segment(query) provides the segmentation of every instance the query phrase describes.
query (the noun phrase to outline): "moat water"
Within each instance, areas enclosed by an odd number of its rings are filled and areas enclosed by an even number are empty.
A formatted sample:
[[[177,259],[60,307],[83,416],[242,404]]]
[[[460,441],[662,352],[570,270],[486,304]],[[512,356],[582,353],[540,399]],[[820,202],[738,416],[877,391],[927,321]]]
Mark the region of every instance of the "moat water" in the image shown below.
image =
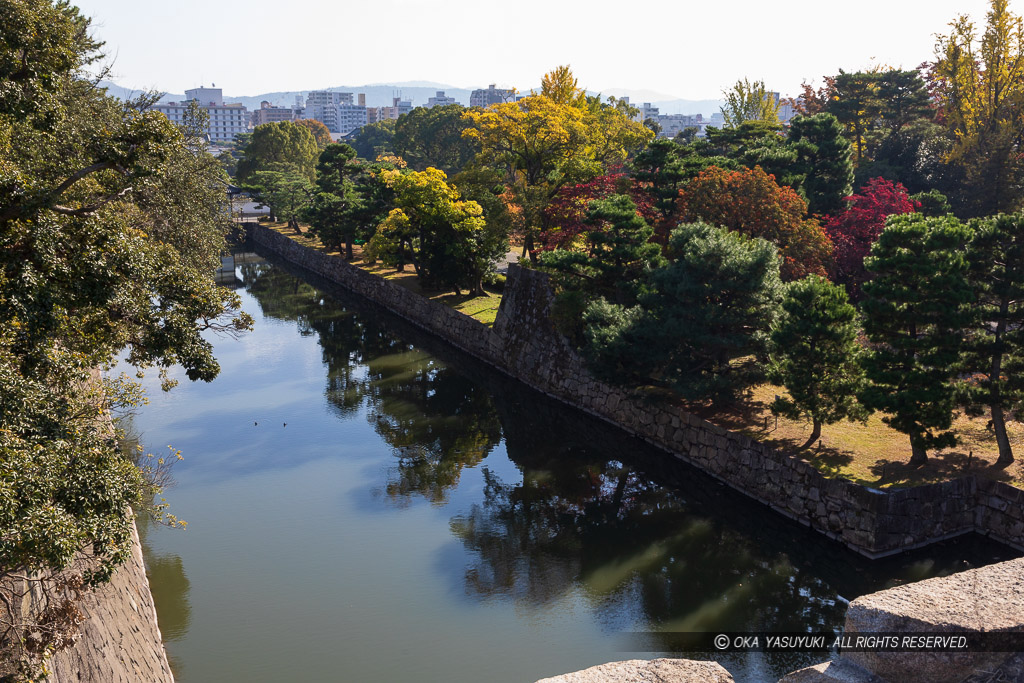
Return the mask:
[[[848,601],[866,592],[1016,556],[1003,547],[972,536],[874,563],[762,507],[655,449],[537,394],[315,278],[248,254],[237,259],[235,285],[257,326],[241,339],[212,338],[223,371],[218,379],[161,393],[154,377],[146,380],[151,401],[132,422],[148,450],[160,457],[170,443],[186,458],[174,467],[175,486],[165,492],[173,513],[188,521],[187,531],[140,525],[162,633],[178,682],[378,681],[526,682],[615,660],[664,656],[667,641],[659,632],[780,631],[831,632],[840,630]],[[823,654],[708,653],[684,656],[720,661],[739,681],[774,681],[786,671],[827,659]]]

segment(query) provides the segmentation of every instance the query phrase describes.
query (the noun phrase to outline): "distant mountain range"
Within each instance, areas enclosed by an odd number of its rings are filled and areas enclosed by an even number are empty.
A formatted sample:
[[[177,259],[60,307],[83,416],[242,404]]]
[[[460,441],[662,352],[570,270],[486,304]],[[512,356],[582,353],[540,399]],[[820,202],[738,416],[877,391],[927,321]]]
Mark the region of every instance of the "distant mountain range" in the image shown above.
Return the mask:
[[[462,104],[468,106],[471,93],[475,88],[461,88],[449,85],[424,81],[413,81],[390,84],[377,83],[358,86],[337,86],[320,89],[340,92],[365,93],[367,106],[390,106],[394,97],[400,97],[404,100],[411,100],[414,106],[425,105],[429,97],[434,97],[438,90]],[[722,100],[698,100],[674,99],[671,95],[654,91],[613,88],[599,93],[605,98],[612,95],[619,97],[628,96],[632,104],[637,105],[647,102],[658,107],[661,114],[703,114],[707,116],[720,110]],[[275,106],[290,106],[295,103],[296,96],[301,96],[304,102],[308,90],[264,93],[250,96],[225,95],[223,101],[242,104],[250,110],[258,109],[263,100]],[[121,99],[126,99],[141,92],[110,82],[104,81],[100,84],[107,88],[110,94]],[[183,101],[184,94],[166,93],[161,97],[160,102]],[[527,88],[520,91],[527,92],[531,89]]]

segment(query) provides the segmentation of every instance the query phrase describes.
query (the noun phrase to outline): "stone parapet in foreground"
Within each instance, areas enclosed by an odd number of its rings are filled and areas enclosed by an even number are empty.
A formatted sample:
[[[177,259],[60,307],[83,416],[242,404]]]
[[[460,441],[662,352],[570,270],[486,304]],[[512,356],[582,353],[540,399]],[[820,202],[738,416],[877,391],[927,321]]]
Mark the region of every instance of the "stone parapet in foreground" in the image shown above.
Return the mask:
[[[851,602],[846,615],[844,635],[895,633],[909,635],[916,634],[1013,633],[1024,632],[1024,557],[954,574],[913,583],[863,596]],[[1024,653],[952,651],[911,653],[903,652],[853,651],[842,653],[837,659],[787,675],[780,683],[980,683],[1024,680]]]
[[[543,679],[536,683],[733,683],[734,679],[722,666],[714,662],[693,660],[660,658],[652,660],[632,660],[606,663],[580,671]]]

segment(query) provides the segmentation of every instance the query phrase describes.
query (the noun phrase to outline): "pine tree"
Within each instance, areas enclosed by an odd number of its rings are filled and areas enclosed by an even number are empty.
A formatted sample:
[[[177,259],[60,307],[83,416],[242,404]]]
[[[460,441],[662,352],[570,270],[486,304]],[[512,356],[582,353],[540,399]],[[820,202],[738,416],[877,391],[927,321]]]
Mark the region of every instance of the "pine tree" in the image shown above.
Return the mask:
[[[343,243],[346,249],[346,258],[353,260],[353,244],[360,226],[355,219],[355,213],[362,208],[363,202],[356,190],[355,178],[365,171],[363,165],[355,161],[356,150],[346,144],[330,144],[321,152],[317,165],[316,189],[305,215],[311,224],[311,229],[326,247],[339,250]]]
[[[867,413],[855,398],[863,384],[863,372],[858,363],[860,351],[857,341],[857,310],[850,304],[844,288],[812,274],[806,278],[788,284],[782,304],[782,316],[771,336],[773,354],[769,374],[771,381],[785,385],[790,397],[777,399],[771,408],[775,411],[794,420],[807,416],[812,419],[812,432],[803,447],[808,447],[820,437],[822,425],[835,423],[843,419],[863,419]]]
[[[980,415],[985,407],[989,409],[999,451],[998,466],[1009,466],[1014,459],[1006,428],[1006,413],[1020,410],[1024,401],[1024,212],[971,221],[974,235],[971,245],[971,281],[978,296],[972,334],[968,339],[964,370],[981,378],[966,385],[965,402],[969,413]]]
[[[586,221],[590,228],[585,235],[585,249],[581,251],[557,249],[542,255],[542,264],[577,279],[577,286],[593,296],[604,296],[619,304],[634,304],[639,285],[646,280],[652,270],[663,263],[660,246],[650,242],[653,230],[638,213],[635,203],[626,195],[614,195],[606,200],[595,200],[590,203]]]
[[[671,264],[655,272],[652,278],[653,292],[645,296],[641,302],[647,313],[637,327],[636,352],[652,360],[660,375],[689,399],[732,400],[737,394],[763,378],[763,358],[766,354],[768,332],[776,319],[782,292],[777,251],[770,242],[701,223],[682,225],[673,232],[670,243]]]
[[[797,150],[796,166],[804,179],[801,187],[807,199],[809,214],[836,214],[844,209],[843,200],[852,193],[854,176],[850,142],[843,136],[843,128],[833,114],[821,113],[813,116],[800,116],[793,119],[788,136],[789,143]]]
[[[956,400],[955,373],[960,360],[963,330],[970,324],[972,291],[968,282],[967,246],[972,230],[952,216],[927,218],[913,213],[890,217],[864,264],[874,277],[864,284],[865,331],[873,347],[863,363],[870,383],[861,395],[866,407],[887,413],[884,422],[909,436],[912,450],[911,465],[921,465],[927,461],[927,448],[955,446],[956,440],[950,429]]]

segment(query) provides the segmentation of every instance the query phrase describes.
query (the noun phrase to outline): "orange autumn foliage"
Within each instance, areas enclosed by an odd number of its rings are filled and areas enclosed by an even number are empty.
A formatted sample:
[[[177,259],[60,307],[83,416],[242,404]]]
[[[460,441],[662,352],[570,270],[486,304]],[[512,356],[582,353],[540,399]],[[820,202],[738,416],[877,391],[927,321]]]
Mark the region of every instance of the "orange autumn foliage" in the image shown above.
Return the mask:
[[[701,220],[774,243],[778,248],[781,259],[781,277],[787,281],[800,279],[810,274],[826,277],[833,249],[830,239],[816,220],[807,216],[807,203],[792,188],[778,186],[773,175],[767,174],[758,166],[731,171],[712,166],[705,170],[680,191],[678,205],[680,214],[686,222]]]

